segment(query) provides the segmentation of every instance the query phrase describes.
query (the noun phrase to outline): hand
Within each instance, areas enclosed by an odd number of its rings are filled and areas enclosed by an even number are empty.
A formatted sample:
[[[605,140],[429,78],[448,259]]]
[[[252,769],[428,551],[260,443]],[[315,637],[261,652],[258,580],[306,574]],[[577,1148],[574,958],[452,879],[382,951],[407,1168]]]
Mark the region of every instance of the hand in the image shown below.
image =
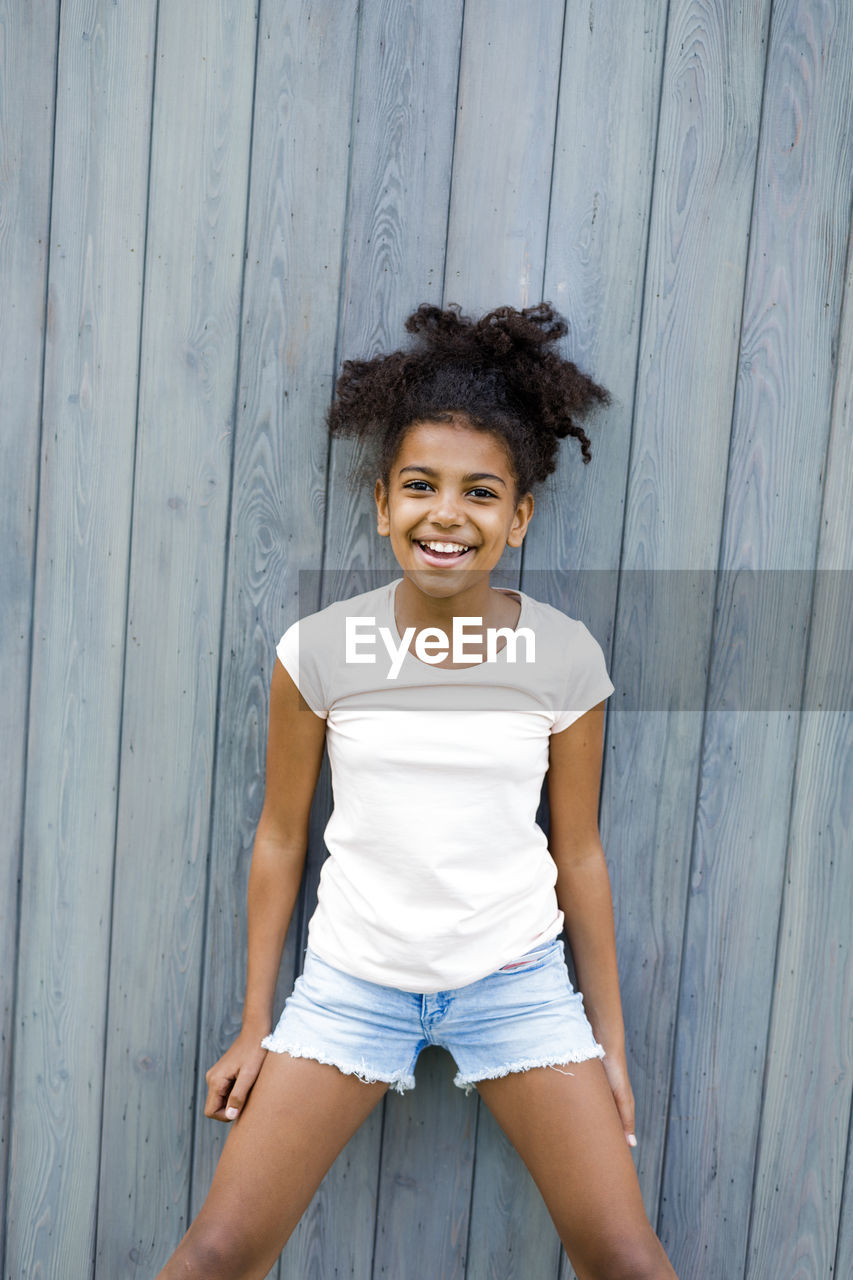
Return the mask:
[[[255,1031],[244,1029],[230,1047],[207,1072],[205,1078],[208,1085],[208,1094],[204,1109],[204,1116],[226,1122],[232,1122],[240,1113],[259,1072],[267,1051],[259,1046],[262,1035]]]
[[[624,1051],[612,1053],[607,1052],[603,1060],[604,1068],[612,1091],[628,1145],[634,1148],[637,1144],[635,1132],[635,1107],[634,1098],[630,1083]]]

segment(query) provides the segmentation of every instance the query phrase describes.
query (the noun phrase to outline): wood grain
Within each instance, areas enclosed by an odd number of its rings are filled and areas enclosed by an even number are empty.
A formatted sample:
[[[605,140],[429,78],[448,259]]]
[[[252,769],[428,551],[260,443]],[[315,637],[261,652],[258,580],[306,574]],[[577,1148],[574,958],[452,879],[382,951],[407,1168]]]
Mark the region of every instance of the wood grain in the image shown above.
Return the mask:
[[[442,0],[429,6],[413,6],[404,0],[385,0],[364,9],[359,38],[359,72],[355,93],[351,181],[348,208],[338,358],[366,359],[407,345],[404,320],[422,301],[441,301],[453,143],[462,7],[461,0]],[[364,449],[338,438],[332,445],[324,568],[347,570],[346,595],[370,589],[377,581],[361,570],[397,569],[387,540],[377,537],[372,490],[355,479],[364,459]]]
[[[611,861],[620,956],[634,958],[621,966],[630,1070],[637,1094],[638,1170],[648,1210],[655,1221],[664,1144],[664,1119],[669,1086],[693,818],[702,727],[701,695],[712,627],[713,594],[700,588],[668,627],[660,628],[660,599],[666,602],[670,584],[663,570],[715,568],[724,505],[728,436],[737,365],[738,334],[759,129],[768,5],[733,6],[682,2],[670,5],[662,87],[622,557],[612,676],[617,690],[609,711],[602,828]],[[639,691],[640,710],[622,710],[620,702],[629,686]],[[671,677],[665,698],[660,695],[660,672]],[[693,700],[698,677],[700,702]]]
[[[58,1255],[70,1275],[89,1275],[94,1247],[118,755],[143,254],[154,21],[153,3],[127,7],[72,1],[62,7],[59,50],[33,648],[25,820],[12,1138],[6,1269],[11,1274],[53,1274]],[[57,34],[54,26],[43,33],[49,47]]]
[[[850,922],[853,917],[853,864],[849,849],[853,812],[853,708],[818,710],[827,671],[849,669],[853,611],[848,584],[853,566],[853,428],[849,411],[853,398],[853,265],[848,241],[848,276],[843,312],[817,562],[818,573],[811,616],[803,718],[800,727],[763,1098],[746,1273],[749,1280],[767,1275],[818,1276],[847,1274],[849,1267],[840,1258],[833,1273],[843,1190],[853,1076],[853,1003]]]
[[[798,576],[783,573],[771,580],[782,590],[755,593],[752,571],[798,570],[816,563],[819,507],[832,402],[842,280],[834,265],[845,256],[851,196],[851,145],[846,106],[853,90],[853,14],[822,3],[774,5],[751,233],[738,382],[727,482],[727,497],[685,940],[661,1220],[663,1241],[672,1246],[676,1269],[688,1274],[701,1266],[713,1274],[743,1270],[750,1209],[734,1171],[754,1169],[773,986],[800,707],[769,699],[750,710],[740,666],[761,635],[775,638],[763,661],[794,676],[801,690],[811,601]],[[799,1197],[782,1168],[788,1190],[788,1213],[794,1218]],[[839,740],[834,759],[843,768],[844,751]]]
[[[3,465],[0,471],[0,543],[6,551],[0,587],[4,624],[0,631],[0,723],[5,727],[0,743],[0,1203],[6,1203],[11,1108],[13,1025],[18,942],[18,887],[20,882],[27,737],[15,729],[26,724],[29,685],[43,358],[58,28],[56,0],[30,5],[0,4],[0,209],[0,274],[3,302],[0,312],[0,421],[3,425]],[[0,1214],[0,1261],[4,1257],[5,1213]]]
[[[150,1275],[172,1250],[186,1228],[192,1143],[200,979],[221,631],[224,560],[231,479],[232,435],[244,245],[256,26],[252,9],[225,1],[196,12],[165,5],[159,15],[128,618],[102,1149],[97,1275]]]
[[[340,67],[354,65],[356,5],[337,6],[319,21],[311,6],[283,0],[262,10],[259,33],[246,268],[235,427],[235,457],[229,537],[204,966],[191,1212],[199,1210],[228,1129],[201,1118],[206,1090],[203,1074],[239,1032],[245,983],[246,891],[252,842],[263,799],[269,689],[277,640],[299,613],[301,569],[319,563],[325,502],[327,446],[323,417],[329,399],[337,318],[348,159],[346,121],[352,86]],[[300,913],[297,907],[285,947],[276,1010],[280,1010],[296,973]]]
[[[523,589],[584,620],[609,654],[612,642],[637,363],[666,22],[666,8],[653,2],[639,4],[627,0],[613,5],[567,5],[543,295],[568,319],[569,333],[562,352],[611,391],[612,407],[593,414],[586,425],[592,444],[592,463],[584,466],[577,443],[568,439],[561,447],[557,472],[537,497],[537,511],[524,545]]]
[[[444,1050],[427,1048],[418,1060],[416,1089],[400,1097],[389,1094],[386,1103],[373,1274],[377,1276],[422,1278],[439,1275],[446,1280],[462,1280],[465,1276],[477,1108],[477,1097],[454,1087],[452,1082],[457,1066]]]

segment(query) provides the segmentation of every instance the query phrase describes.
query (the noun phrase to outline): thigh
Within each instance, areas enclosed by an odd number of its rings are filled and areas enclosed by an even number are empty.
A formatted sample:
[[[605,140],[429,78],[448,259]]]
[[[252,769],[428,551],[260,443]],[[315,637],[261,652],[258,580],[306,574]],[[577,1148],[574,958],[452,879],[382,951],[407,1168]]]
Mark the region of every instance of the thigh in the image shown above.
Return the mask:
[[[522,1158],[542,1194],[572,1263],[582,1280],[625,1275],[670,1278],[675,1276],[648,1221],[633,1163],[601,1060],[596,1059],[557,1068],[540,1067],[477,1083],[477,1089]]]
[[[292,1058],[287,1054],[269,1053],[239,1118],[234,1122],[222,1152],[208,1196],[173,1259],[161,1276],[198,1276],[264,1277],[311,1200],[331,1163],[388,1089],[385,1082],[366,1083],[333,1067],[307,1058]]]

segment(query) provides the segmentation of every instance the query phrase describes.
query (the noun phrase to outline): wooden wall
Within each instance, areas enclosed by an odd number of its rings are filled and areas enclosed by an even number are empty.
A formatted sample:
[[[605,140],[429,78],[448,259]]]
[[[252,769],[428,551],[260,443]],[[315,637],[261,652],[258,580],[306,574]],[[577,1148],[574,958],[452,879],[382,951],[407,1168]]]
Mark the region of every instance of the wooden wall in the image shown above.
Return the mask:
[[[0,821],[0,1084],[5,1278],[153,1277],[204,1197],[224,1133],[201,1116],[205,1071],[239,1027],[249,851],[262,797],[267,694],[276,641],[299,610],[299,570],[386,568],[367,497],[347,484],[352,449],[327,443],[322,422],[341,359],[398,346],[404,317],[421,301],[460,302],[467,311],[550,299],[571,321],[570,353],[613,391],[613,407],[598,416],[589,468],[568,448],[512,571],[522,586],[585,619],[607,648],[617,692],[609,709],[602,819],[612,870],[639,1137],[638,1168],[648,1209],[683,1280],[853,1275],[851,968],[853,751],[848,649],[853,628],[853,269],[848,258],[853,164],[853,5],[841,0],[258,0],[0,0],[0,420],[3,434]],[[273,1274],[284,1280],[321,1276],[565,1280],[572,1274],[530,1179],[478,1100],[451,1088],[448,1056],[428,1051],[413,1095],[388,1097],[335,1164]],[[282,998],[300,964],[329,792],[322,781],[305,891],[285,948]],[[657,585],[675,582],[679,607],[655,607]]]

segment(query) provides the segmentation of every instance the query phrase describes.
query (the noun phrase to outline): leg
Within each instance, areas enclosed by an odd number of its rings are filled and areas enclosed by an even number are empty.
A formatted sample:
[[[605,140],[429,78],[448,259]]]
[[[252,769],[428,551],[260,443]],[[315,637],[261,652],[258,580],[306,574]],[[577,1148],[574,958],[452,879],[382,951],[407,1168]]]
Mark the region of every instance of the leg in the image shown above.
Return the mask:
[[[329,1065],[269,1052],[241,1115],[234,1123],[224,1147],[206,1201],[171,1259],[160,1273],[159,1280],[259,1280],[266,1275],[336,1156],[384,1094],[388,1086],[381,1082],[368,1084]]]
[[[479,1093],[522,1158],[542,1194],[563,1243],[581,1280],[674,1280],[675,1274],[646,1216],[636,1174],[601,1061],[596,1059],[579,1064],[567,1064],[556,1071],[545,1067],[478,1082]]]

